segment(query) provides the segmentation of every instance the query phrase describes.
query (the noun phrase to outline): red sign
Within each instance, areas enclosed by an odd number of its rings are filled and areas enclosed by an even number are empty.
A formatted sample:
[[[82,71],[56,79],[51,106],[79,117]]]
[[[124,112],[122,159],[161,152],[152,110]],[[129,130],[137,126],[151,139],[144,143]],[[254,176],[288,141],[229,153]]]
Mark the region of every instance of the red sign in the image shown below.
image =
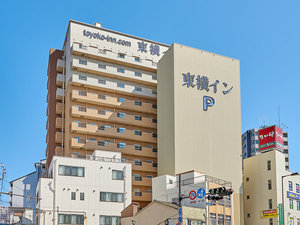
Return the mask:
[[[190,190],[189,197],[191,200],[195,200],[197,196],[195,191],[193,189],[191,192]]]
[[[281,151],[283,151],[283,133],[282,129],[274,125],[274,126],[269,127],[262,129],[260,129],[258,133],[259,143],[259,151],[263,151],[274,148],[275,150],[275,148]]]

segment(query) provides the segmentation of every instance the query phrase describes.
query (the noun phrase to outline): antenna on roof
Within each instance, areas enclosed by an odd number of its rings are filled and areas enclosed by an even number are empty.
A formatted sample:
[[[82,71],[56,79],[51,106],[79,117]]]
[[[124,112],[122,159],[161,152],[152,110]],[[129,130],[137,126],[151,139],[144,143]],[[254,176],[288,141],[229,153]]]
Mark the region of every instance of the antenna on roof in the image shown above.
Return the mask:
[[[278,126],[281,127],[280,122],[280,106],[278,104]]]

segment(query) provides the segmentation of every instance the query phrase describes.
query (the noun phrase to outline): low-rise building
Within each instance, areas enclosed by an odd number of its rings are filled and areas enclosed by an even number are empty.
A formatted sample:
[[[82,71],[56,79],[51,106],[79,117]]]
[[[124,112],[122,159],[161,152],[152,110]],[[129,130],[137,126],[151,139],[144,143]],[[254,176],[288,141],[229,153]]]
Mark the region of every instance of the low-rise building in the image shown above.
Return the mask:
[[[99,224],[103,225],[110,224],[119,225],[121,222],[121,211],[127,207],[131,202],[132,198],[131,193],[131,164],[122,161],[121,157],[121,153],[117,152],[100,151],[96,150],[93,154],[84,158],[80,158],[75,155],[71,157],[54,156],[49,167],[49,178],[40,178],[37,188],[36,196],[37,198],[37,220],[39,225],[58,224]]]
[[[244,160],[244,196],[245,218],[245,225],[268,225],[283,224],[296,225],[300,224],[300,191],[299,187],[300,183],[300,177],[297,173],[293,173],[287,170],[285,166],[285,154],[277,150],[273,150],[245,159]]]

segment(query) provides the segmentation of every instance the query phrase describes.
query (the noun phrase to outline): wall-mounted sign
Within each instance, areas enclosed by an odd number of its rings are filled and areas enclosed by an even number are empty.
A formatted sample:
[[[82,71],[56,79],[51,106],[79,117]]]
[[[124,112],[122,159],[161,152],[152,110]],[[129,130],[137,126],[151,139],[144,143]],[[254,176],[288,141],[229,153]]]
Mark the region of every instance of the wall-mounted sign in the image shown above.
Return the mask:
[[[294,192],[287,191],[287,198],[291,198],[296,200],[300,200],[300,194],[292,193]]]
[[[274,126],[269,127],[262,129],[261,128],[258,132],[259,142],[259,151],[263,151],[275,148],[278,150],[283,151],[283,133],[282,129],[274,125]]]
[[[187,187],[186,191],[183,191],[184,195],[188,198],[184,198],[182,201],[182,205],[185,206],[197,208],[201,208],[205,209],[206,205],[205,206],[206,201],[205,196],[206,193],[205,188],[205,182],[201,182],[203,183],[197,183],[197,185],[189,187]]]
[[[183,82],[182,86],[186,86],[187,88],[191,87],[192,88],[197,88],[197,90],[202,91],[210,92],[211,89],[215,95],[216,94],[218,90],[218,85],[221,81],[217,80],[212,83],[210,83],[209,78],[206,76],[197,75],[193,75],[189,72],[187,73],[182,73],[183,77]],[[209,107],[213,107],[215,104],[215,100],[213,97],[204,95],[203,98],[203,111],[207,111]],[[229,93],[233,88],[233,86],[230,87],[226,82],[222,82],[221,84],[222,89],[222,93],[225,95]]]
[[[270,210],[263,210],[261,213],[261,218],[270,218],[277,217],[277,209],[272,209]]]

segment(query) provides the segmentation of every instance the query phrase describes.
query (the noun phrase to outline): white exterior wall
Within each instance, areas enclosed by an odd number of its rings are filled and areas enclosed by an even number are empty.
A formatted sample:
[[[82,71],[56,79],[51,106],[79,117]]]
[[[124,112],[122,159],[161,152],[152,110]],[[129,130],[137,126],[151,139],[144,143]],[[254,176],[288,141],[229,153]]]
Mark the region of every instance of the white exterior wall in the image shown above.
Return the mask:
[[[94,154],[96,160],[69,158],[54,156],[49,169],[53,171],[53,179],[45,178],[40,179],[37,191],[40,199],[37,207],[40,209],[40,224],[52,224],[53,214],[53,192],[51,191],[55,186],[55,209],[58,210],[58,214],[76,214],[85,215],[85,220],[84,224],[100,224],[100,215],[109,216],[121,216],[121,211],[131,203],[131,164],[116,162],[107,162],[111,160],[121,161],[121,154],[114,152],[96,151]],[[85,176],[83,177],[66,176],[58,175],[58,169],[59,165],[83,167],[85,168]],[[124,193],[124,202],[100,202],[100,192],[105,192]],[[124,180],[112,180],[112,170],[124,170]],[[76,192],[76,200],[71,200],[71,192]],[[80,200],[80,192],[84,192],[84,200]],[[104,161],[97,161],[98,157],[105,157]],[[57,212],[55,216],[55,221],[57,221]]]

